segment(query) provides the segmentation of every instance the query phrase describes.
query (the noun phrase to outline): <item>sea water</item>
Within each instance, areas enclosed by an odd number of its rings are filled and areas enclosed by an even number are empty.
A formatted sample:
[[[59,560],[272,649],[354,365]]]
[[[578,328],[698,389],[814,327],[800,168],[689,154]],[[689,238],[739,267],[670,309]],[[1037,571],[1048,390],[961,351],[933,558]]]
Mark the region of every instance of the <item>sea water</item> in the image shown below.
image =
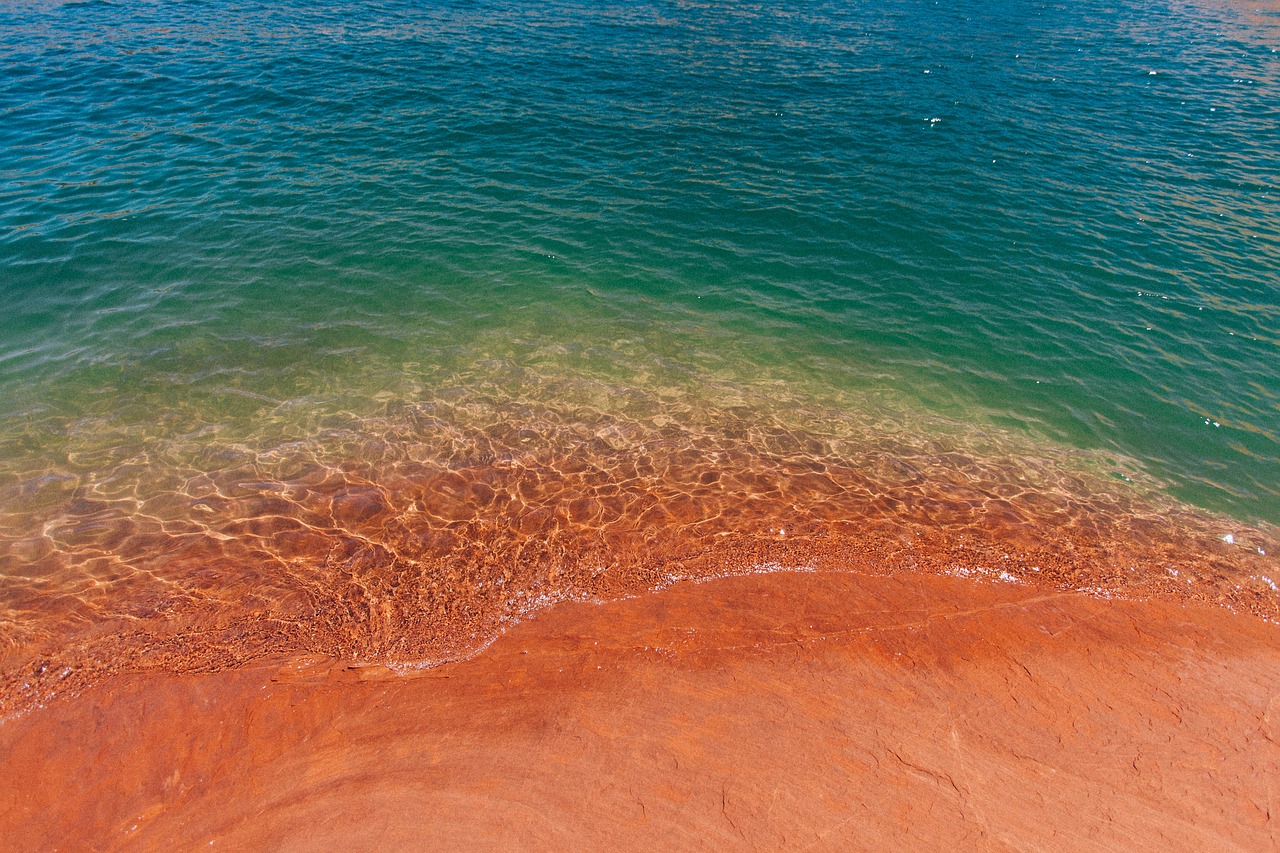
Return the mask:
[[[8,2],[0,11],[0,628],[9,693],[120,665],[213,666],[295,650],[412,661],[484,641],[502,621],[563,596],[605,595],[750,566],[855,562],[1035,579],[1066,552],[1053,583],[1100,589],[1205,582],[1206,595],[1270,612],[1280,485],[1280,8],[1257,0],[854,2],[154,2]]]

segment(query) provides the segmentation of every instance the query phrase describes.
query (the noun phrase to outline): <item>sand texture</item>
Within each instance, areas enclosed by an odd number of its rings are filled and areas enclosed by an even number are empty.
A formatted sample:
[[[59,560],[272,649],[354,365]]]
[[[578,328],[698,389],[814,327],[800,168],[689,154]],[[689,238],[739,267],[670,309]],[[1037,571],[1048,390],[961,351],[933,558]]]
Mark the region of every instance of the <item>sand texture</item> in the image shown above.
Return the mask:
[[[484,849],[627,850],[1264,850],[1276,847],[1275,809],[1280,808],[1280,628],[1250,616],[1174,602],[1126,602],[1015,583],[987,583],[944,577],[781,572],[681,584],[662,592],[603,604],[563,603],[513,628],[476,657],[405,676],[327,658],[301,658],[206,674],[124,674],[0,726],[0,837],[11,850],[471,850]]]

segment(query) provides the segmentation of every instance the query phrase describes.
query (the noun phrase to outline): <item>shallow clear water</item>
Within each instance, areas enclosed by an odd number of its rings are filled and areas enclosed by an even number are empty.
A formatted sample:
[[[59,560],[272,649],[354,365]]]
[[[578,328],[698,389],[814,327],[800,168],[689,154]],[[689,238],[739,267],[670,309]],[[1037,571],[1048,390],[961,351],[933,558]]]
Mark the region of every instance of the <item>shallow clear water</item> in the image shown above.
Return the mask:
[[[518,465],[543,486],[576,458],[597,459],[602,478],[657,442],[667,459],[771,469],[779,464],[939,466],[935,482],[974,488],[967,524],[1011,476],[1064,518],[1140,500],[1167,509],[1166,496],[1252,524],[1280,520],[1280,9],[1218,2],[699,3],[494,3],[18,2],[0,8],[0,396],[0,497],[11,651],[61,641],[69,627],[32,628],[52,607],[77,626],[156,605],[154,582],[182,600],[216,598],[214,574],[289,550],[273,529],[258,551],[226,552],[249,518],[296,519],[269,497],[295,498],[310,464],[375,489],[407,529],[427,467],[458,470],[463,464]],[[697,495],[702,522],[732,510],[773,524],[819,499],[745,511],[780,493],[758,484]],[[175,569],[176,541],[201,536],[223,556]],[[276,601],[298,589],[265,571],[233,586]],[[843,509],[856,515],[907,482],[887,473]],[[457,516],[520,528],[529,515],[480,503]],[[638,531],[645,507],[626,503],[606,523]],[[555,491],[522,505],[567,512],[573,496]],[[682,478],[668,500],[718,483]],[[298,564],[333,547],[313,542]]]

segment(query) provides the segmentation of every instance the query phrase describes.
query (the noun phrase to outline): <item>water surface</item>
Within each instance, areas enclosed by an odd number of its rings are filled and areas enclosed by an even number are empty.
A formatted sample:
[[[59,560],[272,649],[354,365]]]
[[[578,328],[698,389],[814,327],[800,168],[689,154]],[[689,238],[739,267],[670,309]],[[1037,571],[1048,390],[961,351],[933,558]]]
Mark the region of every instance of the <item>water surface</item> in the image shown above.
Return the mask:
[[[752,4],[706,2],[150,3],[10,3],[0,13],[0,396],[0,548],[7,683],[13,688],[126,662],[212,666],[299,647],[412,662],[483,641],[502,620],[557,597],[630,591],[686,574],[828,559],[1019,577],[1043,572],[1072,588],[1177,590],[1270,613],[1280,506],[1280,53],[1280,12],[1272,6],[1195,2]]]

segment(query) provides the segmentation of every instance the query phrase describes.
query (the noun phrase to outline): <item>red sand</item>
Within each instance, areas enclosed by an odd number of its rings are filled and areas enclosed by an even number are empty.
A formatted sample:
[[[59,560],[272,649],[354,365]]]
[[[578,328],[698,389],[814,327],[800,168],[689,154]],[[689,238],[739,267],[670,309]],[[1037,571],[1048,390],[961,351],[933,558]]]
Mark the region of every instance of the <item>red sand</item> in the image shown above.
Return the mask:
[[[674,849],[1275,850],[1280,799],[1280,627],[1218,609],[1164,602],[1121,602],[1019,584],[988,584],[942,577],[780,573],[709,581],[603,605],[562,605],[514,628],[479,656],[407,677],[317,658],[196,675],[119,675],[1,726],[0,840],[13,850]]]

